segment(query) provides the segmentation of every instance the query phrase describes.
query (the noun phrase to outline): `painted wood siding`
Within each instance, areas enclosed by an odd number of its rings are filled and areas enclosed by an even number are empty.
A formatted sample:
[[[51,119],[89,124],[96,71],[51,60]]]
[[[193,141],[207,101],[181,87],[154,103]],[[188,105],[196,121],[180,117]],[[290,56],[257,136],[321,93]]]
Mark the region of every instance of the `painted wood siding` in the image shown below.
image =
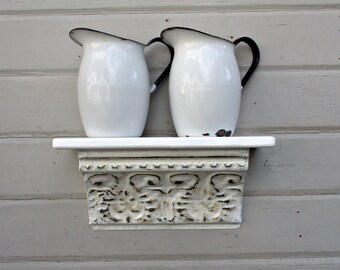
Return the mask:
[[[0,166],[1,171],[0,208],[0,269],[230,269],[340,269],[340,0],[304,0],[298,1],[258,0],[222,1],[204,0],[158,1],[144,0],[114,1],[59,0],[1,0],[0,5]],[[249,171],[246,179],[243,223],[238,230],[140,231],[94,231],[88,225],[85,191],[75,152],[53,150],[51,146],[52,138],[62,136],[84,136],[77,106],[76,84],[82,49],[69,39],[68,32],[74,27],[89,27],[145,42],[159,34],[161,30],[171,26],[191,27],[232,40],[242,36],[251,36],[258,44],[261,51],[261,63],[242,95],[242,106],[236,135],[274,135],[277,139],[277,147],[252,151]],[[168,101],[167,82],[152,98],[145,136],[175,136]],[[166,50],[160,47],[156,55],[147,50],[147,58],[153,79],[165,68],[168,58]],[[250,61],[250,51],[241,45],[237,50],[240,67],[243,73]]]

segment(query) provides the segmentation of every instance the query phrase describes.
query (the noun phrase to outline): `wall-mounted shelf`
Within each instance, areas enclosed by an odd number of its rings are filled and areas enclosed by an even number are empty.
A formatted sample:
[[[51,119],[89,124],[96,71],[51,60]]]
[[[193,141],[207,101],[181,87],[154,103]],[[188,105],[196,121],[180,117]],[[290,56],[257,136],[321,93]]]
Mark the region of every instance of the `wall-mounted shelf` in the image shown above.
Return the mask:
[[[242,205],[244,181],[249,161],[249,153],[251,148],[275,146],[275,137],[215,137],[180,138],[176,137],[142,138],[58,138],[53,140],[53,147],[57,149],[70,149],[78,151],[80,173],[84,174],[87,193],[89,216],[89,223],[94,229],[105,230],[154,229],[220,229],[239,228],[242,218]]]

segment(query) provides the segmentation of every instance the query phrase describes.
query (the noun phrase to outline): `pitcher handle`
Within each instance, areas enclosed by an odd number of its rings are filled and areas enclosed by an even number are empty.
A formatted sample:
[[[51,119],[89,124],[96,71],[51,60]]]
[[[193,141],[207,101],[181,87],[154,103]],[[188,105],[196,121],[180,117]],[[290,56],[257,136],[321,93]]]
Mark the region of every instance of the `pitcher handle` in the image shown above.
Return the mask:
[[[251,65],[246,73],[242,79],[241,83],[242,87],[244,87],[253,73],[257,67],[260,59],[260,52],[258,47],[254,40],[248,37],[242,37],[232,42],[236,45],[242,42],[246,43],[251,49],[253,55],[253,59]]]
[[[156,42],[160,42],[167,46],[170,52],[170,61],[167,67],[166,68],[156,80],[155,80],[150,89],[150,93],[153,93],[162,82],[168,75],[170,71],[174,55],[174,49],[166,43],[159,37],[158,37],[151,39],[146,45],[146,47]]]

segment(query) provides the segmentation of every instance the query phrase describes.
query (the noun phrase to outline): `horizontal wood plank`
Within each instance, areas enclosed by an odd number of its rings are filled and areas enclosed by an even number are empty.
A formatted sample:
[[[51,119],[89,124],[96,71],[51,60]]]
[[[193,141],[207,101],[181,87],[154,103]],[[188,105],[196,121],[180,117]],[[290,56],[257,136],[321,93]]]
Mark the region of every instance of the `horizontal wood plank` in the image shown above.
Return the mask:
[[[202,259],[177,261],[175,260],[165,260],[155,261],[151,260],[139,261],[93,261],[77,262],[63,261],[59,257],[58,262],[53,261],[33,262],[22,262],[0,263],[0,269],[11,270],[19,270],[23,269],[28,270],[54,269],[63,270],[87,269],[108,270],[114,270],[118,269],[129,270],[147,270],[170,269],[201,270],[211,269],[218,270],[224,270],[227,268],[235,270],[297,270],[295,269],[304,270],[339,270],[340,258],[333,257],[329,258],[315,258],[291,258],[269,259],[230,260]]]
[[[262,53],[261,62],[261,67],[301,66],[338,67],[339,63],[340,35],[338,35],[339,11],[312,11],[288,12],[257,12],[209,13],[193,13],[189,16],[185,13],[141,14],[91,15],[30,16],[0,17],[0,31],[2,35],[2,49],[0,53],[1,73],[12,72],[23,70],[78,70],[82,48],[74,43],[68,36],[69,31],[76,27],[88,27],[145,43],[152,38],[159,35],[162,29],[173,26],[183,26],[193,28],[232,40],[242,36],[250,36],[257,42]],[[166,66],[168,51],[163,48],[148,53],[148,58],[151,68],[160,68]],[[240,45],[236,49],[240,66],[248,66],[251,58],[250,51],[245,45]]]
[[[244,90],[242,96],[242,102],[239,119],[237,133],[269,132],[320,131],[338,131],[340,127],[340,107],[337,102],[340,98],[340,71],[329,71],[282,71],[278,72],[262,71],[257,72]],[[4,116],[0,125],[0,137],[17,136],[84,136],[78,109],[76,84],[77,74],[71,75],[41,76],[18,76],[0,77],[0,114]],[[150,111],[144,135],[153,136],[175,135],[170,110],[168,94],[168,86],[166,82],[151,98]],[[153,73],[152,78],[157,76]]]
[[[320,126],[320,130],[338,130],[340,122],[338,122],[340,110],[335,101],[340,98],[339,88],[340,82],[340,69],[337,71],[302,71],[280,72],[258,72],[252,79],[243,91],[238,126],[239,132],[254,131],[278,131],[282,130],[287,131],[297,131],[302,130],[309,131],[318,130],[314,127]]]
[[[77,153],[72,151],[57,151],[52,149],[52,139],[35,139],[37,140],[25,139],[14,140],[10,139],[2,139],[0,142],[0,171],[2,172],[0,198],[14,198],[29,199],[33,197],[51,198],[74,197],[85,197],[85,189],[82,176],[78,169],[78,162]]]
[[[57,134],[61,131],[65,131],[70,134],[74,133],[84,135],[78,108],[77,91],[77,79],[75,74],[71,76],[40,76],[6,77],[0,78],[0,111],[3,116],[0,128],[5,136],[15,133],[22,133],[31,132],[39,134],[54,132]]]
[[[250,158],[249,169],[247,173],[245,188],[247,195],[281,195],[308,194],[331,194],[340,193],[340,183],[339,179],[340,171],[340,159],[339,155],[340,151],[340,138],[339,134],[299,135],[275,135],[276,139],[276,146],[268,149],[261,148],[253,150],[250,154]]]
[[[250,167],[246,177],[245,194],[249,196],[266,195],[293,195],[316,194],[340,194],[340,184],[339,180],[340,170],[340,134],[327,134],[309,135],[276,135],[276,146],[271,148],[260,148],[252,151],[250,155]],[[0,169],[2,173],[2,184],[0,192],[0,199],[61,198],[85,198],[85,191],[82,176],[78,170],[78,160],[76,151],[64,150],[56,150],[52,148],[52,139],[0,139]]]
[[[265,256],[301,256],[312,253],[319,256],[325,256],[340,252],[340,196],[267,197],[246,197],[244,202],[243,223],[238,230],[190,230],[180,231],[176,230],[132,231],[94,231],[88,226],[87,209],[85,200],[68,200],[0,201],[1,226],[0,237],[0,258],[10,260],[17,260],[21,258],[68,257],[88,257],[109,258],[113,260],[129,260],[143,257],[151,259],[185,259],[214,256],[226,259],[241,256],[250,257]]]

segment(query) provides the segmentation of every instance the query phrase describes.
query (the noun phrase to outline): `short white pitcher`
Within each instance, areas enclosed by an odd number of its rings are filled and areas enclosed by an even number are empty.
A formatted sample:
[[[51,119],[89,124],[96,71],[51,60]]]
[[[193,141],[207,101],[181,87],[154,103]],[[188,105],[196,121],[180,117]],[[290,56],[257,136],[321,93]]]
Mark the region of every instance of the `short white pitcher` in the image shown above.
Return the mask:
[[[155,42],[160,42],[164,43],[161,38],[154,38],[146,45],[132,40],[126,39],[102,32],[85,28],[77,28],[72,30],[69,34],[72,40],[83,47],[84,51],[79,71],[78,82],[78,99],[81,119],[85,132],[88,137],[136,137],[141,136],[146,122],[148,112],[150,95],[168,74],[170,70],[170,64],[156,81],[150,87],[149,73],[144,54],[144,49],[151,44]]]
[[[194,137],[201,136],[230,136],[234,133],[237,123],[239,113],[241,98],[241,90],[245,85],[256,68],[259,62],[260,54],[258,47],[254,41],[248,37],[243,37],[238,39],[233,42],[192,29],[180,27],[174,27],[163,30],[161,36],[165,42],[174,48],[175,54],[171,69],[169,81],[169,89],[171,113],[178,136]],[[239,70],[234,51],[234,47],[240,42],[244,42],[251,48],[253,56],[252,64],[241,81]]]

